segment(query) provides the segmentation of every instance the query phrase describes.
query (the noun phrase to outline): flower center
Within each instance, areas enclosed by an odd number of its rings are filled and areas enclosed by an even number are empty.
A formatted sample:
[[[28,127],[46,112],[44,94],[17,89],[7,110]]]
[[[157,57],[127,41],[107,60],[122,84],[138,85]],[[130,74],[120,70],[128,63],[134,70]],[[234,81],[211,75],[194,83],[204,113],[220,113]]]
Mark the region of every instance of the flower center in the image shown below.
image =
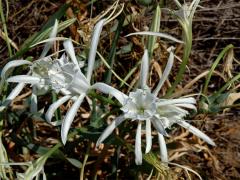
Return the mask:
[[[124,105],[121,109],[124,113],[124,115],[127,119],[128,118],[135,120],[145,120],[152,117],[156,112],[156,97],[148,90],[137,89],[135,92],[131,92],[129,95],[129,97]]]

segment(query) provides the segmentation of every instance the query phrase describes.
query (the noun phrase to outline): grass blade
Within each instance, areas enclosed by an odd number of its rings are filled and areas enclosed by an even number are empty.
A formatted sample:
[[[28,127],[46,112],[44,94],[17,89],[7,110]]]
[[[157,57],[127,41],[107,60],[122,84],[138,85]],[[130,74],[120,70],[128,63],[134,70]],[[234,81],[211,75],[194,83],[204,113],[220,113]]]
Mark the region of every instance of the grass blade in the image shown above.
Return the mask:
[[[209,72],[205,82],[203,90],[203,94],[206,95],[207,93],[208,84],[209,84],[211,77],[215,69],[219,63],[222,58],[223,60],[223,58],[228,51],[234,47],[231,43],[230,45],[226,46],[220,53],[217,58],[214,62]]]
[[[161,12],[160,7],[161,6],[157,5],[156,10],[155,9],[153,20],[151,26],[150,31],[154,32],[158,32],[160,28]],[[155,36],[149,36],[148,38],[147,47],[149,54],[150,59],[151,57],[153,52],[157,37]]]
[[[112,45],[108,59],[108,61],[107,61],[110,66],[110,69],[108,70],[105,78],[105,82],[108,84],[110,84],[112,75],[112,71],[111,70],[113,67],[116,51],[116,48],[117,44],[120,34],[121,31],[123,26],[124,20],[124,18],[122,14],[119,18],[118,22],[118,26],[115,33]]]
[[[66,10],[67,10],[68,6],[67,4],[64,4],[54,15],[50,17],[46,24],[41,28],[41,30],[30,37],[25,41],[21,47],[21,49],[12,57],[10,57],[10,60],[14,59],[21,56],[25,53],[30,49],[31,45],[35,44],[43,40],[49,36],[49,34],[52,30],[52,26],[54,25],[55,21],[55,19],[59,19],[64,15]],[[69,19],[59,24],[58,31],[59,32],[61,31],[70,25],[76,20],[74,19]]]

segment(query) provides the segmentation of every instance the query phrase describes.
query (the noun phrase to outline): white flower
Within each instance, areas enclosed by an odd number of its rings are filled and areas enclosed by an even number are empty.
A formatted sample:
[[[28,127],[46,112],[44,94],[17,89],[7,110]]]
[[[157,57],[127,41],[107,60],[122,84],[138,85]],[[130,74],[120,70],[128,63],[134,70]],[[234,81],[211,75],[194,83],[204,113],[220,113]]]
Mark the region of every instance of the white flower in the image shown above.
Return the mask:
[[[145,50],[142,60],[141,71],[140,79],[141,89],[138,89],[134,92],[130,92],[129,96],[113,92],[108,92],[117,98],[122,105],[123,114],[116,118],[105,130],[99,138],[97,142],[97,146],[101,143],[112,133],[115,128],[125,120],[130,119],[134,121],[138,121],[138,125],[136,134],[135,147],[135,161],[137,165],[142,164],[141,136],[142,126],[142,122],[146,124],[145,128],[146,132],[146,148],[145,153],[148,153],[151,149],[152,144],[151,129],[151,123],[158,132],[158,136],[160,147],[160,154],[162,162],[167,162],[168,160],[166,144],[163,135],[168,136],[166,130],[176,123],[187,129],[211,145],[216,145],[209,137],[199,130],[189,124],[183,119],[188,113],[188,111],[182,108],[184,108],[196,110],[195,104],[196,102],[194,98],[165,99],[161,99],[157,97],[158,94],[162,86],[167,78],[173,65],[174,55],[171,49],[168,62],[164,71],[162,77],[157,86],[155,90],[151,93],[149,88],[147,85],[148,69],[149,67],[148,52],[149,51]]]
[[[157,110],[157,107],[156,102],[157,98],[148,90],[137,89],[135,92],[130,92],[129,96],[126,100],[122,108],[120,109],[123,111],[125,119],[140,120],[145,120],[152,117],[156,114]]]
[[[182,5],[181,4],[178,0],[174,0],[174,2],[175,2],[179,9],[180,10],[175,11],[174,14],[178,19],[181,24],[182,25],[186,24],[185,25],[190,27],[192,26],[192,22],[194,14],[198,5],[200,1],[201,0],[193,0],[189,6],[185,3]]]
[[[83,74],[80,69],[82,67],[79,65],[77,65],[73,63],[69,62],[68,58],[64,54],[60,59],[53,61],[52,67],[47,71],[49,79],[52,89],[56,91],[57,93],[62,90],[67,90],[72,94],[77,94],[86,93],[90,86],[90,85]]]
[[[53,125],[57,125],[61,124],[61,138],[64,145],[66,143],[67,139],[68,132],[76,114],[83,101],[87,94],[90,89],[93,89],[90,83],[91,78],[95,61],[97,47],[102,29],[105,23],[105,19],[98,22],[95,26],[91,43],[90,48],[88,59],[88,66],[86,76],[81,72],[81,66],[78,62],[75,54],[73,45],[71,40],[65,41],[63,45],[67,53],[70,58],[68,61],[68,57],[57,59],[54,63],[52,67],[48,72],[49,78],[49,82],[51,83],[52,89],[58,92],[60,91],[65,93],[63,97],[59,99],[50,106],[45,116],[47,121]],[[62,122],[52,122],[51,120],[57,108],[70,99],[74,99],[74,103],[68,111]]]
[[[44,79],[47,71],[46,66],[47,68],[50,61],[48,57],[47,59],[45,56],[47,54],[51,47],[54,41],[50,41],[45,44],[45,45],[41,55],[40,56],[40,60],[34,61],[33,63],[26,60],[15,60],[11,61],[5,65],[1,73],[0,90],[0,94],[1,92],[5,82],[9,75],[15,67],[21,66],[24,65],[28,65],[30,66],[30,70],[27,75],[13,76],[6,81],[11,82],[18,82],[17,86],[16,86],[2,103],[0,107],[0,111],[4,110],[11,102],[16,96],[18,96],[27,83],[30,83],[41,77],[42,79],[40,84],[35,84],[33,85],[33,89],[31,97],[31,112],[36,112],[37,110],[37,94],[41,94],[45,93],[48,88],[44,83],[45,83]],[[49,36],[50,39],[56,37],[58,25],[57,19]]]
[[[103,83],[96,83],[91,86],[90,82],[94,66],[97,49],[97,47],[102,29],[107,19],[99,20],[94,29],[92,40],[90,45],[90,49],[88,59],[88,63],[86,76],[81,72],[82,63],[79,64],[77,60],[72,42],[70,39],[65,41],[63,44],[66,52],[68,56],[63,55],[60,59],[51,60],[51,61],[40,60],[33,65],[31,75],[25,75],[15,76],[8,79],[9,82],[20,82],[32,84],[34,86],[41,86],[39,87],[49,86],[55,91],[64,95],[50,106],[45,115],[46,121],[53,125],[61,125],[61,138],[64,145],[66,143],[67,139],[68,132],[76,114],[84,99],[87,95],[88,91],[92,89],[96,89],[106,93],[111,92],[115,92],[115,95],[121,93],[113,88]],[[51,122],[52,118],[57,108],[70,99],[74,100],[74,104],[72,106],[68,111],[62,122]],[[121,101],[121,97],[117,98]]]

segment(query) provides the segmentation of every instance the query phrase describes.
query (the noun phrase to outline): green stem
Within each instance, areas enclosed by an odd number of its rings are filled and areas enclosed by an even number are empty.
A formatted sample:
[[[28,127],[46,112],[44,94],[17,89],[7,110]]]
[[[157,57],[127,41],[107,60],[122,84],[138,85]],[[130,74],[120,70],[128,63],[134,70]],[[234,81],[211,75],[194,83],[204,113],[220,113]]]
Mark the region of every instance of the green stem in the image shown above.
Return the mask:
[[[80,180],[83,180],[84,178],[84,169],[88,159],[90,150],[91,143],[89,142],[87,149],[87,151],[84,157],[84,159],[80,173]]]
[[[55,112],[55,117],[57,121],[60,121],[61,119],[61,113],[59,109],[59,107]],[[52,92],[52,102],[55,103],[53,102],[57,101],[57,94],[54,92]]]
[[[110,104],[114,106],[119,106],[119,104],[111,99],[109,98],[104,97],[100,95],[93,91],[89,91],[88,94],[88,96],[93,97],[101,101],[102,102],[107,103],[105,104]]]
[[[164,96],[166,97],[170,97],[175,89],[176,89],[176,87],[182,79],[188,62],[191,51],[192,45],[192,29],[190,27],[184,26],[183,29],[185,42],[184,49],[183,58],[182,62],[180,66],[180,69],[176,76],[176,79],[169,90],[168,90],[166,95]]]

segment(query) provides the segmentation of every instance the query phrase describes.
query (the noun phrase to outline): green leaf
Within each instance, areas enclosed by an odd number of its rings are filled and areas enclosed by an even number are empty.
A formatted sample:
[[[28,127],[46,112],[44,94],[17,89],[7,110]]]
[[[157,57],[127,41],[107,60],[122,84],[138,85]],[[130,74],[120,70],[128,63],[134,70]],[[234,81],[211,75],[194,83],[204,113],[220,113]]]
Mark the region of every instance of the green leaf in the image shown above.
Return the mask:
[[[212,75],[215,69],[219,63],[222,58],[223,60],[223,58],[228,51],[234,47],[234,46],[230,44],[231,45],[226,46],[220,53],[217,58],[214,62],[209,72],[205,82],[203,90],[203,94],[207,95],[207,91],[208,85],[210,81]]]
[[[72,158],[66,158],[67,160],[68,161],[74,166],[77,168],[81,168],[82,167],[82,163],[76,159]]]
[[[39,155],[43,155],[47,153],[52,149],[50,148],[44,147],[39,145],[33,144],[28,144],[27,147],[31,150],[39,154]],[[57,149],[50,155],[53,157],[59,159],[65,159],[64,154],[63,152],[58,149]]]
[[[110,68],[107,72],[105,76],[105,81],[108,85],[109,84],[111,83],[112,71],[115,58],[116,52],[117,43],[120,36],[120,33],[122,29],[124,21],[124,17],[121,15],[120,17],[119,15],[118,22],[118,26],[114,36],[113,42],[111,46],[110,53],[108,59],[108,61],[107,61],[110,66]]]
[[[156,155],[151,152],[143,155],[143,159],[148,163],[152,165],[154,167],[155,167],[158,172],[165,177],[168,177],[169,175],[169,169],[165,164],[161,163],[161,160],[160,162]]]
[[[31,180],[35,177],[42,171],[45,164],[48,158],[57,150],[58,150],[59,147],[61,147],[61,143],[56,144],[52,149],[51,149],[46,153],[34,162],[27,170],[24,175],[24,179],[27,180]]]
[[[153,22],[152,20],[150,31],[155,32],[159,32],[160,26],[161,14],[161,10],[159,5],[158,4],[154,13]],[[157,37],[155,36],[150,36],[148,37],[147,48],[149,53],[149,57],[151,58],[155,45]]]
[[[49,35],[52,29],[53,24],[54,26],[55,19],[60,19],[65,13],[65,12],[68,7],[67,3],[66,5],[65,3],[54,15],[50,17],[46,24],[42,27],[40,31],[34,34],[25,41],[21,47],[21,49],[12,57],[9,59],[11,60],[21,56],[29,50],[33,44],[35,44],[41,41],[46,39]],[[59,32],[71,25],[77,19],[69,19],[59,24],[58,31]]]

